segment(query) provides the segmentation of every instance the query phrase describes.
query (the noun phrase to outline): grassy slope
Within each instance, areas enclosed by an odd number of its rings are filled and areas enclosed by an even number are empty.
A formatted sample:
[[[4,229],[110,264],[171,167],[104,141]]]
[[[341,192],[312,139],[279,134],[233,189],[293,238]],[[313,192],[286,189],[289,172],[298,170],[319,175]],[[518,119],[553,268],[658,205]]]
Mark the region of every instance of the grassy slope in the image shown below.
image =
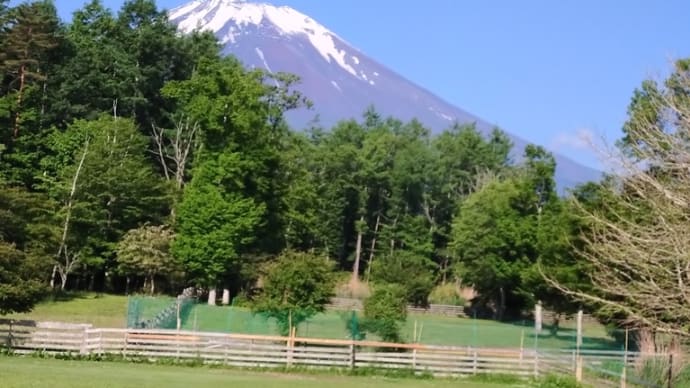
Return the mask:
[[[532,327],[521,322],[514,324],[489,321],[422,315],[411,315],[402,329],[403,338],[407,342],[412,341],[415,323],[422,333],[420,342],[430,344],[466,346],[499,347],[519,347],[522,341],[525,348],[533,348],[535,344],[539,348],[573,348],[575,344],[575,332],[572,327],[563,328],[554,337],[547,329],[536,339]],[[15,314],[10,317],[21,319],[47,320],[86,323],[91,323],[96,327],[122,327],[126,326],[127,304],[127,296],[81,294],[64,301],[47,301],[38,305],[33,312],[26,314]],[[208,331],[261,334],[276,334],[275,325],[251,314],[247,309],[216,307],[199,304],[192,311],[184,322],[184,328]],[[309,337],[332,338],[346,338],[345,323],[350,316],[349,312],[328,312],[319,315],[299,327],[298,335]],[[603,328],[598,325],[587,325],[585,329],[584,347],[592,349],[620,349],[607,336]],[[173,301],[169,298],[145,299],[140,303],[142,315],[153,315]]]
[[[426,387],[443,388],[447,387],[484,388],[507,387],[502,384],[474,383],[470,381],[442,380],[393,379],[378,377],[344,377],[324,375],[307,375],[245,372],[231,370],[120,363],[75,361],[13,357],[0,357],[0,381],[3,388],[26,387],[78,388],[96,386],[100,388],[121,387],[149,388],[164,387],[196,388],[225,386],[230,387],[295,388],[321,388],[328,384],[328,388],[369,387],[394,387],[398,388],[413,387]]]
[[[28,319],[40,321],[55,321],[79,323],[90,323],[97,327],[121,328],[126,326],[127,302],[127,296],[100,294],[85,293],[73,295],[56,300],[49,300],[39,303],[32,312],[21,314],[13,314],[6,317],[17,319]]]

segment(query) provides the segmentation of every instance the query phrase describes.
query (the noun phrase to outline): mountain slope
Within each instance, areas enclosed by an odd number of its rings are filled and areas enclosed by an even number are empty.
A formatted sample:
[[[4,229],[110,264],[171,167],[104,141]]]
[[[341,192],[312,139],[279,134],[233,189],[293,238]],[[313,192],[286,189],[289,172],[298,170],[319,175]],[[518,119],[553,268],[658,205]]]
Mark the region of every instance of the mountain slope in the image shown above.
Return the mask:
[[[294,127],[303,127],[318,113],[321,125],[329,126],[342,119],[359,117],[370,104],[384,115],[391,115],[405,121],[416,118],[436,132],[446,129],[456,121],[462,123],[475,122],[478,129],[486,133],[495,126],[443,100],[429,91],[413,83],[369,57],[311,18],[289,7],[235,0],[196,0],[170,11],[170,19],[185,33],[197,28],[213,31],[224,46],[224,53],[235,55],[248,66],[260,67],[272,72],[287,72],[299,75],[302,81],[297,88],[314,102],[314,109],[292,112],[288,118]],[[556,153],[557,166],[556,179],[561,189],[585,181],[598,179],[600,173]],[[519,156],[528,141],[509,133],[515,145],[515,155]]]

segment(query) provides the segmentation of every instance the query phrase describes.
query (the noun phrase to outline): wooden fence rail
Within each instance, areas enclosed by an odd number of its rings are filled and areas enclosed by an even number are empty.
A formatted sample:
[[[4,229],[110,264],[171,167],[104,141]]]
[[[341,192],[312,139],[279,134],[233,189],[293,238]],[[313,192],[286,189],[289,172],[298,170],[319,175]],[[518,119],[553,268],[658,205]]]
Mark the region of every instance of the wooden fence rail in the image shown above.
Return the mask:
[[[43,352],[50,353],[68,353],[84,355],[99,354],[115,354],[127,357],[144,357],[150,359],[200,360],[204,362],[243,367],[288,367],[293,366],[335,368],[387,368],[412,370],[417,373],[428,373],[438,376],[455,376],[485,373],[525,376],[537,376],[547,373],[574,374],[577,366],[575,354],[567,351],[539,352],[526,349],[502,349],[434,346],[419,344],[400,344],[371,341],[360,341],[216,333],[151,329],[104,329],[83,325],[26,321],[0,320],[0,344],[19,353]],[[588,365],[623,360],[623,352],[580,352],[580,358],[585,358]],[[630,363],[634,363],[639,354],[629,352],[625,358]]]

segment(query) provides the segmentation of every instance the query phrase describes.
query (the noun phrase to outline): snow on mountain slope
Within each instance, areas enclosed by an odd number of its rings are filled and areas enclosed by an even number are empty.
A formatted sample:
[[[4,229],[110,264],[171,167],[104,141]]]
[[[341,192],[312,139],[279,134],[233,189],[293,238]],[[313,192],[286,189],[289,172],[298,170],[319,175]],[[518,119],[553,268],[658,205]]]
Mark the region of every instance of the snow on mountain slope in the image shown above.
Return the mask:
[[[238,35],[242,35],[242,29],[250,25],[259,25],[264,21],[272,23],[280,34],[285,35],[303,34],[324,59],[329,62],[334,61],[344,70],[356,77],[360,77],[346,59],[347,52],[336,47],[335,39],[342,41],[339,37],[309,17],[289,7],[277,7],[261,3],[249,3],[244,1],[230,0],[209,0],[207,1],[195,1],[172,11],[170,16],[172,20],[181,19],[178,26],[181,31],[188,32],[198,27],[218,33],[222,31],[228,22],[232,21],[235,28],[225,29],[224,33],[218,36],[222,44],[235,43]]]
[[[359,117],[369,105],[374,105],[379,112],[405,120],[417,119],[435,131],[440,131],[455,123],[476,123],[478,129],[486,133],[492,129],[493,125],[443,100],[429,91],[411,82],[368,56],[313,19],[287,6],[276,6],[265,3],[234,0],[196,0],[169,11],[169,17],[183,33],[197,29],[212,31],[224,46],[224,53],[235,55],[248,66],[262,68],[272,72],[289,72],[301,76],[300,90],[314,102],[314,109],[291,112],[288,118],[295,127],[304,127],[317,114],[322,125],[329,126],[341,119]],[[561,188],[570,187],[577,183],[599,178],[599,172],[556,154],[558,164],[556,178]],[[511,134],[515,147],[515,156],[519,157],[527,141]]]

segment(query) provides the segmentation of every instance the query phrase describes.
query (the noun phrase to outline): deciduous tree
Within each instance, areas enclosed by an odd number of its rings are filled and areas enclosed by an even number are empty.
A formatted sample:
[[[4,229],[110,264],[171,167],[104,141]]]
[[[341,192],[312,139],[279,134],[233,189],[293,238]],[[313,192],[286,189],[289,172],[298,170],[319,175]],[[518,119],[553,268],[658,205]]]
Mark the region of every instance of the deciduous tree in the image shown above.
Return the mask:
[[[292,326],[296,326],[316,314],[324,311],[333,294],[335,280],[332,263],[325,257],[312,254],[293,251],[287,251],[280,255],[277,260],[269,265],[263,280],[263,290],[254,305],[253,310],[276,319],[282,335],[288,335]]]

